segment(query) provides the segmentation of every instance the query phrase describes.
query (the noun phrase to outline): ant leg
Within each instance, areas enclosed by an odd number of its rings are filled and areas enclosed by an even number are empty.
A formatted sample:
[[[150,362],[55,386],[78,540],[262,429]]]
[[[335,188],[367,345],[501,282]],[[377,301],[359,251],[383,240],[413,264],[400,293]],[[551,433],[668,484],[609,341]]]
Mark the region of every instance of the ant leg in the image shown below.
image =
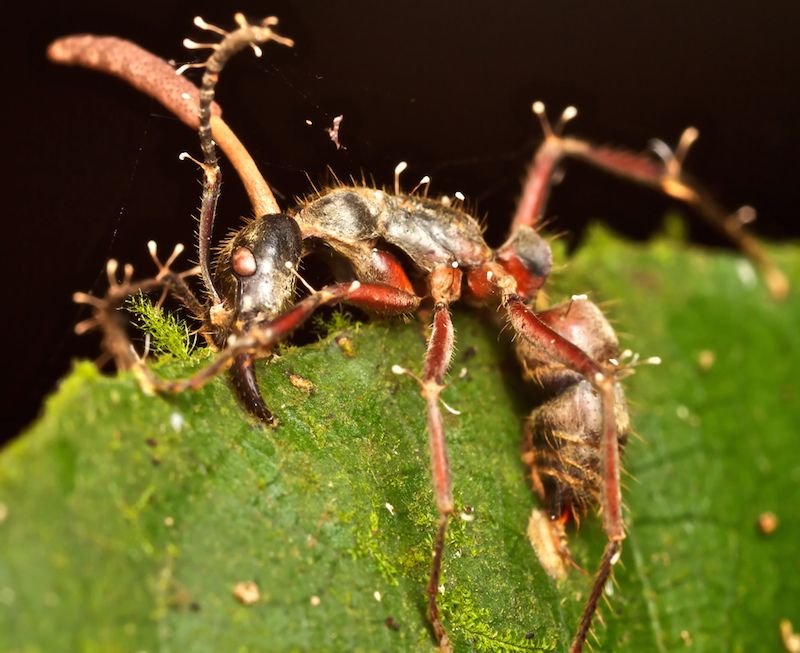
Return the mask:
[[[73,294],[73,300],[77,303],[91,306],[93,313],[91,317],[75,325],[75,332],[80,335],[95,329],[102,330],[102,346],[107,355],[114,359],[117,369],[128,369],[137,367],[141,361],[128,337],[119,309],[128,297],[139,292],[147,292],[158,288],[176,290],[179,300],[193,311],[198,310],[196,316],[202,319],[202,307],[187,285],[184,279],[200,272],[198,267],[179,273],[174,272],[169,268],[183,250],[183,245],[177,245],[165,263],[161,263],[157,257],[155,243],[151,242],[149,248],[151,256],[159,268],[158,274],[152,278],[133,282],[133,267],[128,264],[124,266],[122,281],[117,280],[118,262],[114,259],[110,259],[105,266],[109,284],[105,297],[101,298],[80,292]]]
[[[619,558],[625,534],[623,521],[620,482],[620,459],[617,427],[616,394],[617,380],[613,369],[605,368],[577,346],[568,340],[543,321],[525,305],[521,298],[514,294],[505,294],[503,302],[515,331],[527,340],[543,359],[554,361],[584,376],[599,394],[602,418],[602,427],[600,441],[600,472],[603,480],[600,494],[603,517],[603,527],[608,540],[595,577],[589,598],[584,607],[579,625],[570,648],[571,653],[581,653],[597,609],[599,598],[615,564]]]
[[[213,361],[186,379],[167,380],[158,377],[140,362],[136,368],[144,386],[155,391],[175,394],[188,390],[197,390],[230,366],[239,355],[263,356],[271,352],[273,348],[307,320],[320,306],[338,303],[351,304],[371,312],[392,315],[400,315],[415,311],[419,304],[419,297],[384,284],[371,284],[355,281],[350,283],[341,283],[328,286],[308,296],[273,320],[254,323],[246,334],[230,336],[227,346],[219,352]]]
[[[537,150],[527,173],[522,192],[512,223],[510,231],[513,235],[523,226],[534,228],[541,222],[557,166],[564,155],[561,145],[561,133],[565,125],[577,115],[576,109],[570,106],[564,110],[554,129],[548,120],[543,102],[538,101],[533,103],[532,110],[537,117],[544,133],[545,139]]]
[[[440,400],[441,392],[445,388],[444,379],[449,369],[454,349],[454,331],[449,305],[459,298],[462,276],[461,270],[449,267],[432,270],[429,279],[431,294],[434,301],[433,324],[427,347],[422,378],[418,380],[426,406],[431,468],[435,499],[439,517],[434,538],[433,556],[427,592],[428,596],[428,617],[442,653],[449,653],[452,649],[447,633],[442,622],[437,600],[438,595],[447,530],[454,508],[451,477]],[[395,373],[409,373],[402,368],[394,367]]]
[[[751,207],[743,207],[732,214],[719,205],[703,187],[683,171],[683,162],[691,146],[700,134],[691,126],[684,131],[674,152],[663,143],[658,142],[657,157],[624,149],[596,145],[584,140],[561,136],[563,126],[577,114],[573,107],[566,108],[554,129],[549,125],[542,102],[535,102],[533,108],[543,128],[545,139],[538,149],[528,173],[521,198],[511,228],[512,235],[523,226],[535,227],[542,217],[556,167],[565,158],[575,158],[614,175],[654,189],[689,205],[701,217],[721,232],[747,256],[761,271],[772,295],[777,298],[785,297],[789,289],[789,282],[784,274],[772,261],[760,245],[757,239],[744,229],[744,225],[755,217]]]
[[[611,574],[613,566],[618,560],[622,549],[622,544],[620,540],[609,539],[604,549],[593,583],[590,595],[584,607],[578,627],[570,646],[570,653],[581,653],[590,630],[593,618],[597,611],[599,600]]]
[[[448,303],[438,301],[434,307],[433,326],[427,349],[422,380],[422,394],[426,404],[432,475],[439,518],[434,542],[433,557],[428,587],[428,616],[442,651],[450,651],[449,639],[443,625],[437,602],[446,534],[450,518],[454,511],[452,484],[440,403],[440,396],[444,387],[444,378],[449,368],[454,348],[454,331]]]
[[[198,268],[182,273],[177,273],[171,270],[171,265],[184,250],[184,246],[180,243],[175,246],[167,261],[162,263],[158,256],[156,242],[151,240],[147,243],[149,255],[159,270],[155,278],[163,284],[182,305],[190,311],[195,318],[203,324],[206,320],[207,308],[198,298],[186,282],[185,278],[199,272]]]

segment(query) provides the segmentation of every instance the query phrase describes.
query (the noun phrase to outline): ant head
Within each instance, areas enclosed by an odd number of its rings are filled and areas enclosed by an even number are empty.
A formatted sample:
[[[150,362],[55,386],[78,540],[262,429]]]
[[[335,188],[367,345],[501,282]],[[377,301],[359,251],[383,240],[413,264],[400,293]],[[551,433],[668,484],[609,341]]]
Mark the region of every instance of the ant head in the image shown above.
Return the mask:
[[[217,263],[216,281],[229,305],[234,308],[242,320],[258,316],[273,317],[281,311],[293,300],[297,267],[302,251],[302,237],[296,221],[284,214],[263,216],[250,222],[230,239],[223,248]]]
[[[511,236],[497,251],[497,262],[516,280],[518,287],[518,293],[525,299],[531,299],[548,278],[552,267],[552,253],[548,242],[543,238],[530,226],[522,225]]]

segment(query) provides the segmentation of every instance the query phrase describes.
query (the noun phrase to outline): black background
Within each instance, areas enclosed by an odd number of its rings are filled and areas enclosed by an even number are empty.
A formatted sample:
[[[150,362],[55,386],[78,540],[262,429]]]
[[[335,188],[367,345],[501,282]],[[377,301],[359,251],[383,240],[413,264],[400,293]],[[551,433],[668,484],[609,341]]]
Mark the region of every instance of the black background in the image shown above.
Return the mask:
[[[654,135],[673,143],[685,125],[696,125],[702,134],[687,165],[729,207],[750,203],[760,210],[756,231],[772,239],[796,238],[800,139],[797,95],[799,60],[796,2],[679,2],[565,1],[332,2],[323,0],[252,2],[134,2],[117,5],[90,1],[19,4],[22,15],[6,19],[4,34],[4,243],[4,378],[1,442],[34,418],[44,398],[75,357],[96,357],[98,341],[72,335],[73,324],[85,315],[70,300],[73,290],[104,290],[104,263],[111,256],[136,263],[140,272],[149,273],[144,244],[153,237],[165,251],[178,241],[191,245],[199,190],[197,168],[176,158],[182,150],[197,154],[196,136],[153,102],[102,74],[51,65],[43,58],[47,43],[57,36],[78,32],[116,34],[135,41],[167,59],[194,60],[181,46],[183,36],[205,37],[190,25],[195,13],[228,28],[237,9],[256,19],[268,13],[281,17],[280,31],[298,41],[294,50],[268,45],[263,60],[241,55],[224,74],[219,96],[227,119],[250,149],[285,205],[326,178],[328,165],[342,178],[364,172],[380,184],[391,184],[394,164],[407,159],[406,185],[430,173],[435,194],[462,191],[488,220],[488,239],[499,242],[515,202],[523,169],[541,134],[530,112],[531,100],[542,99],[557,113],[568,103],[581,111],[570,133],[639,149]],[[554,196],[549,213],[575,243],[587,221],[598,216],[632,238],[644,238],[656,228],[671,202],[574,165]],[[228,174],[216,232],[223,233],[249,209],[232,175]],[[340,136],[347,149],[336,151],[324,130],[338,113],[345,116]],[[693,221],[691,234],[697,242],[720,244],[707,228]]]

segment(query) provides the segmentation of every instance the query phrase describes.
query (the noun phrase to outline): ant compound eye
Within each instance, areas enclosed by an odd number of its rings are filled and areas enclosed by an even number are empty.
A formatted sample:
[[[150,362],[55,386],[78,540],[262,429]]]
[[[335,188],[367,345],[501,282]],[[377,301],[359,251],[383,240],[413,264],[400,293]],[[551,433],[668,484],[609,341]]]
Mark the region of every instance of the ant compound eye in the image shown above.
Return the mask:
[[[235,274],[241,277],[249,277],[255,274],[257,270],[257,265],[255,257],[252,251],[248,248],[243,246],[238,246],[233,252],[231,256],[231,267]]]

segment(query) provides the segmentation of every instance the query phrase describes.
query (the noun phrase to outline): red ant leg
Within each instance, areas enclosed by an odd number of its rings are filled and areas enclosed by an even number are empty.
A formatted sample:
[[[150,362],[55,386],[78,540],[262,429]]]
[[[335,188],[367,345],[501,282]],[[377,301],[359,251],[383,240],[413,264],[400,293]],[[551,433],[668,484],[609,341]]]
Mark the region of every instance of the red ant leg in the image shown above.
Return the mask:
[[[521,198],[512,223],[511,234],[523,226],[535,227],[542,219],[555,170],[564,157],[575,158],[614,175],[654,189],[689,205],[705,220],[729,238],[762,272],[771,294],[777,298],[785,297],[789,289],[788,279],[774,264],[754,237],[743,229],[743,224],[753,217],[754,211],[747,206],[731,214],[718,204],[705,189],[682,171],[683,161],[690,147],[698,136],[697,130],[690,127],[684,131],[674,153],[664,146],[663,160],[623,149],[598,146],[586,141],[561,136],[562,127],[577,114],[572,106],[566,109],[555,127],[551,127],[541,102],[536,102],[533,106],[545,134],[545,139],[538,149],[528,173]]]
[[[449,641],[441,619],[437,603],[446,533],[450,517],[454,510],[451,477],[439,397],[444,387],[444,378],[449,368],[454,346],[454,331],[448,303],[438,301],[434,307],[433,326],[426,353],[422,383],[422,394],[426,404],[432,476],[439,519],[434,541],[433,556],[428,587],[428,616],[442,651],[449,651]]]
[[[444,379],[448,371],[454,350],[454,329],[448,305],[459,298],[462,278],[461,270],[449,266],[433,270],[429,277],[431,295],[434,301],[432,328],[427,347],[422,378],[418,379],[426,406],[432,479],[439,518],[434,539],[433,556],[428,586],[428,617],[435,634],[441,653],[448,653],[452,650],[447,633],[442,623],[437,601],[447,529],[454,507],[451,477],[440,400],[441,392],[445,388]],[[407,373],[399,367],[398,373]]]
[[[773,263],[756,238],[743,228],[745,222],[751,221],[756,215],[751,207],[743,207],[731,214],[718,204],[703,187],[682,171],[682,160],[689,146],[697,138],[697,131],[688,127],[681,137],[677,152],[665,163],[654,162],[641,154],[605,147],[599,147],[577,139],[562,139],[562,150],[564,155],[574,157],[615,175],[655,189],[690,206],[704,219],[722,233],[744,253],[761,271],[772,296],[779,299],[786,296],[789,290],[789,281],[783,272]]]
[[[138,373],[144,377],[144,384],[159,392],[179,393],[188,390],[197,390],[229,366],[236,357],[245,354],[262,355],[271,352],[272,348],[305,322],[319,306],[342,302],[354,305],[373,313],[395,315],[413,312],[419,306],[419,297],[384,284],[372,284],[356,282],[333,284],[310,295],[273,320],[253,324],[247,334],[231,337],[227,347],[219,352],[216,358],[189,378],[174,380],[167,380],[159,378],[143,365],[138,365]]]
[[[514,233],[524,226],[536,227],[544,217],[544,211],[549,194],[555,169],[563,155],[562,151],[551,138],[547,138],[536,151],[533,161],[527,173],[521,196],[510,229],[510,233]]]
[[[604,480],[601,495],[603,514],[603,527],[608,539],[592,588],[590,597],[584,608],[578,628],[570,649],[571,653],[580,653],[591,625],[601,593],[621,552],[621,543],[625,536],[621,502],[619,450],[615,406],[615,386],[617,382],[612,371],[605,369],[582,350],[539,319],[523,302],[519,296],[511,294],[503,298],[511,322],[516,332],[523,336],[547,358],[560,363],[584,376],[599,393],[602,406],[601,473]]]

